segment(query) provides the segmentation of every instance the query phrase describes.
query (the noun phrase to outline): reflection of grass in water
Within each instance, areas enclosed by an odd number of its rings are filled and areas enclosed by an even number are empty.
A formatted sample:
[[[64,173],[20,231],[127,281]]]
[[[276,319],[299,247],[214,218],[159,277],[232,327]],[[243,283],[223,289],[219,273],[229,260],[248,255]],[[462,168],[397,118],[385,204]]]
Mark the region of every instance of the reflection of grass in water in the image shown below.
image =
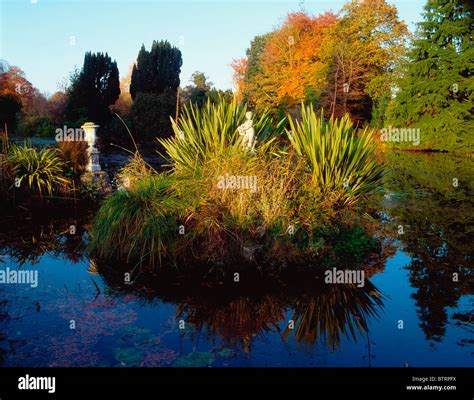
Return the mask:
[[[272,329],[278,322],[284,318],[284,309],[285,305],[280,300],[272,296],[265,295],[261,298],[249,297],[239,297],[226,302],[223,302],[218,305],[212,302],[202,301],[199,299],[187,299],[179,304],[176,311],[176,316],[181,316],[186,315],[188,321],[194,324],[198,333],[205,328],[208,337],[217,336],[223,337],[227,345],[233,346],[239,342],[242,346],[244,352],[250,352],[252,339],[257,335],[265,333]]]
[[[200,331],[205,331],[208,338],[213,342],[218,338],[228,347],[241,346],[244,352],[251,352],[253,338],[270,332],[279,332],[285,340],[293,333],[299,343],[313,344],[319,339],[327,343],[330,349],[334,350],[338,348],[343,338],[352,338],[356,341],[358,335],[368,330],[368,318],[377,317],[383,306],[382,296],[375,286],[366,280],[364,287],[360,288],[353,285],[325,285],[321,279],[315,279],[314,274],[294,281],[282,281],[276,286],[267,280],[237,291],[220,285],[214,288],[192,289],[182,284],[173,285],[161,282],[163,286],[153,295],[164,301],[177,304],[175,318],[185,320],[186,324],[193,324],[196,329],[184,334],[193,339]],[[294,309],[295,330],[286,329],[287,323],[287,309]],[[279,327],[284,324],[284,331]]]
[[[292,318],[295,324],[294,334],[297,341],[310,345],[315,344],[318,340],[322,340],[333,350],[340,348],[341,338],[351,338],[357,342],[357,334],[362,334],[368,330],[367,320],[372,317],[378,317],[383,304],[380,292],[371,283],[367,281],[364,288],[358,288],[354,285],[338,285],[319,296],[296,301],[294,314]],[[289,337],[292,330],[288,326],[283,333],[285,339]]]

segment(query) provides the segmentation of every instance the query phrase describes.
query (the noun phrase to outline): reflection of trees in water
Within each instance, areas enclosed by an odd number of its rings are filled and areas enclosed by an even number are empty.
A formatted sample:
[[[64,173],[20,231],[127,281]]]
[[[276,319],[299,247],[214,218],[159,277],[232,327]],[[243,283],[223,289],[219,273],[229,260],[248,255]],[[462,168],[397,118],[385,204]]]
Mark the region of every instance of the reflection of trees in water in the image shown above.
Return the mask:
[[[53,215],[48,215],[49,209],[42,213],[26,214],[25,213],[2,216],[2,226],[0,230],[0,253],[9,256],[20,265],[38,263],[45,254],[66,258],[75,264],[85,257],[86,244],[83,239],[85,232],[84,223],[90,218],[85,215],[78,215],[72,210],[65,214]],[[70,234],[70,228],[74,224],[76,233]]]
[[[245,351],[250,351],[254,337],[270,330],[279,332],[284,340],[294,335],[298,342],[313,344],[320,340],[329,345],[333,350],[339,347],[341,340],[353,338],[367,330],[367,319],[376,315],[382,304],[378,291],[367,280],[364,289],[346,285],[325,285],[322,278],[315,280],[315,271],[300,277],[290,267],[288,274],[292,280],[278,276],[262,278],[256,270],[256,280],[246,271],[242,273],[252,284],[247,288],[244,284],[234,285],[230,290],[227,284],[216,290],[216,285],[210,284],[211,278],[200,276],[196,278],[184,277],[184,283],[178,280],[174,269],[165,280],[161,274],[155,279],[145,274],[132,286],[123,284],[123,273],[117,265],[107,268],[91,259],[89,272],[100,273],[111,286],[134,292],[143,297],[144,301],[163,300],[177,304],[176,317],[185,316],[186,320],[194,324],[199,332],[204,331],[211,337],[221,338],[229,345],[241,345]],[[86,224],[89,219],[88,214],[50,215],[46,212],[41,215],[30,215],[20,221],[18,216],[7,216],[0,232],[0,251],[8,255],[21,265],[27,263],[38,263],[44,254],[63,257],[75,262],[86,256],[83,239]],[[382,268],[387,254],[383,253],[378,257],[371,257],[370,266],[365,273],[369,276]],[[295,320],[295,330],[286,330],[288,317]],[[76,226],[76,235],[69,235],[69,228],[75,221],[79,221]],[[287,315],[289,308],[295,314]]]
[[[85,245],[83,238],[85,231],[84,223],[88,218],[83,212],[73,209],[65,212],[53,213],[50,209],[33,212],[18,210],[9,214],[0,216],[2,223],[0,229],[0,255],[8,257],[0,259],[0,267],[9,259],[20,267],[27,264],[33,265],[41,262],[42,257],[47,254],[55,257],[64,258],[76,263],[85,257]],[[1,331],[2,325],[8,322],[9,314],[7,307],[8,301],[0,298],[0,366],[3,365],[5,356],[16,351],[17,341],[7,338]],[[74,235],[70,234],[70,225],[75,223],[76,231]]]
[[[276,329],[278,322],[285,318],[285,305],[281,300],[269,295],[264,295],[260,298],[250,297],[239,297],[220,304],[208,302],[204,299],[194,298],[185,299],[177,305],[176,317],[186,316],[187,321],[194,324],[199,332],[205,330],[208,337],[213,338],[219,337],[223,339],[227,346],[234,346],[239,343],[242,347],[244,352],[250,352],[253,338],[258,335]]]
[[[132,286],[123,284],[123,274],[112,269],[99,264],[98,269],[107,284],[119,290],[131,291],[145,303],[160,301],[176,304],[176,318],[185,320],[195,326],[198,332],[204,332],[213,344],[219,338],[228,346],[240,345],[245,352],[250,352],[253,338],[269,331],[278,332],[284,341],[293,336],[298,342],[311,345],[319,341],[333,350],[338,349],[342,340],[347,339],[357,340],[357,336],[364,334],[368,329],[368,320],[373,317],[377,317],[383,308],[382,295],[373,284],[366,279],[364,287],[359,288],[355,285],[339,284],[325,284],[322,271],[290,274],[291,280],[281,276],[261,277],[243,274],[239,284],[232,283],[209,285],[209,281],[196,276],[188,276],[177,279],[175,274],[159,274],[152,277],[144,275]],[[290,318],[294,321],[294,329],[287,329]]]
[[[405,226],[405,233],[401,238],[407,252],[411,254],[413,259],[409,268],[411,285],[418,290],[413,296],[419,309],[420,324],[428,340],[440,341],[445,334],[446,326],[448,320],[447,307],[456,307],[460,296],[472,293],[473,244],[474,226],[473,200],[474,170],[472,160],[465,158],[460,159],[443,154],[430,155],[419,154],[393,153],[390,158],[395,169],[387,179],[386,185],[388,190],[397,193],[399,200],[390,206],[390,214],[396,218],[395,223]],[[459,274],[459,282],[453,281],[454,272]],[[458,188],[453,187],[453,177],[458,180]]]

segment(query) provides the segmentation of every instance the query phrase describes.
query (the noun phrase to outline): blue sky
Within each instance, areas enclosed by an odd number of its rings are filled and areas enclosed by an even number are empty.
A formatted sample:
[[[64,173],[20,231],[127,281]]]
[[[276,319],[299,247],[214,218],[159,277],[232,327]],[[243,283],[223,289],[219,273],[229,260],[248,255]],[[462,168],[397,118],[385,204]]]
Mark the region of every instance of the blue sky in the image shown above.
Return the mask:
[[[188,84],[191,75],[195,70],[204,71],[217,88],[232,88],[232,71],[230,64],[234,58],[242,57],[252,38],[256,35],[270,31],[281,23],[288,12],[301,10],[301,4],[308,13],[317,14],[330,10],[337,12],[346,1],[327,1],[315,0],[297,1],[270,0],[266,1],[233,0],[205,1],[179,0],[175,1],[98,0],[0,0],[0,57],[24,70],[28,79],[42,91],[52,94],[75,67],[81,67],[85,51],[106,51],[117,62],[121,76],[126,74],[129,66],[135,59],[142,42],[148,49],[153,40],[166,39],[181,49],[183,56],[183,65],[181,75],[181,86]],[[420,21],[424,0],[387,0],[398,7],[400,18],[406,21],[413,32],[415,22]]]

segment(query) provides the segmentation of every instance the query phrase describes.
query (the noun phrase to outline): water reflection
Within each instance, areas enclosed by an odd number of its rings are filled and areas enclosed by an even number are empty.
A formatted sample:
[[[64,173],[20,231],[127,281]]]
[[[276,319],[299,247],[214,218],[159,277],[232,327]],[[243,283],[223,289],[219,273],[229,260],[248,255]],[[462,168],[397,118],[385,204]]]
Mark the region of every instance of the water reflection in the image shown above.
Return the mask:
[[[12,209],[9,213],[4,210],[4,214],[0,216],[2,220],[2,227],[0,233],[0,255],[7,256],[15,260],[19,266],[26,264],[34,265],[40,263],[41,259],[46,253],[58,257],[65,258],[73,263],[77,263],[87,257],[87,247],[86,243],[87,233],[87,227],[92,216],[91,210],[77,208],[72,210],[47,210],[33,212],[21,209]],[[0,266],[2,259],[0,257]]]
[[[175,318],[191,323],[196,329],[196,333],[205,332],[210,341],[223,340],[226,346],[232,347],[238,344],[245,353],[251,352],[253,339],[270,331],[278,333],[283,340],[294,339],[301,344],[308,346],[319,344],[333,351],[339,349],[342,342],[348,340],[356,341],[361,337],[365,337],[368,330],[370,319],[378,317],[383,310],[383,297],[379,290],[367,279],[363,288],[352,284],[325,284],[322,271],[292,273],[291,277],[282,274],[277,276],[260,276],[256,271],[241,272],[241,281],[237,284],[232,282],[233,274],[220,280],[204,279],[202,275],[188,275],[177,278],[175,274],[162,273],[153,275],[141,274],[132,286],[123,283],[123,276],[108,266],[98,266],[99,272],[109,286],[124,293],[132,293],[148,305],[163,301],[176,305]]]
[[[420,323],[427,339],[438,342],[445,336],[449,307],[456,307],[461,296],[473,293],[473,285],[472,272],[473,268],[474,208],[474,162],[468,157],[458,158],[442,154],[424,154],[394,153],[389,156],[394,169],[387,179],[386,186],[391,198],[386,205],[396,225],[403,225],[405,233],[398,238],[404,244],[404,251],[410,254],[412,258],[409,268],[410,274],[410,284],[417,290],[413,297],[416,301]]]
[[[385,181],[387,193],[381,210],[387,217],[387,222],[381,228],[374,223],[374,234],[385,239],[379,254],[373,254],[364,266],[367,280],[362,288],[350,285],[327,285],[318,270],[296,273],[293,269],[277,275],[242,270],[239,285],[233,283],[233,273],[206,275],[197,268],[196,274],[182,271],[154,274],[143,272],[135,275],[133,285],[124,283],[124,273],[130,269],[120,265],[107,265],[90,258],[87,252],[87,232],[94,210],[74,209],[65,214],[55,214],[50,210],[37,214],[24,211],[3,213],[0,231],[0,268],[7,263],[20,267],[33,264],[42,269],[55,269],[49,276],[51,289],[42,287],[37,291],[24,292],[0,287],[0,366],[8,353],[7,365],[46,365],[85,366],[108,360],[113,366],[117,361],[138,357],[131,351],[122,349],[116,354],[110,354],[110,343],[102,345],[99,338],[108,337],[114,344],[126,326],[135,326],[133,338],[143,331],[137,320],[152,321],[156,315],[171,319],[173,328],[181,318],[190,328],[182,332],[175,330],[170,334],[198,340],[204,335],[208,343],[239,350],[249,357],[261,351],[263,338],[276,337],[289,346],[297,345],[303,350],[293,350],[293,356],[322,347],[332,352],[343,348],[347,342],[371,345],[370,337],[379,329],[395,340],[396,336],[388,327],[378,328],[374,321],[388,310],[387,297],[397,307],[407,293],[381,293],[369,279],[376,274],[385,283],[386,260],[394,255],[393,241],[398,240],[404,252],[410,255],[409,276],[416,308],[409,311],[417,317],[426,339],[432,342],[449,341],[448,323],[458,323],[472,334],[472,313],[460,306],[462,296],[473,294],[473,198],[474,170],[472,160],[456,159],[451,156],[393,153],[389,157],[394,169]],[[178,352],[176,343],[166,343],[169,347],[157,353],[149,353],[148,348],[139,350],[145,359],[135,360],[137,365],[153,366],[165,357],[170,364]],[[75,314],[82,330],[74,336],[61,330],[71,313]],[[161,335],[173,329],[159,325],[147,327],[165,342]],[[29,345],[21,344],[14,332],[34,332],[35,338],[22,339]],[[53,263],[51,257],[79,265],[72,271],[65,268],[66,262]],[[348,365],[356,365],[361,356],[348,354]],[[41,303],[41,312],[32,312],[35,302]],[[398,225],[404,225],[404,235],[397,235]],[[30,346],[13,356],[18,346]],[[412,341],[407,346],[422,346],[422,342]],[[69,285],[82,287],[76,294]],[[469,344],[473,340],[466,339],[456,343]],[[71,235],[70,226],[75,225],[75,233]],[[453,178],[457,178],[458,186],[453,187]],[[58,351],[46,351],[47,346]],[[291,362],[282,358],[282,364]],[[389,317],[396,319],[397,312]]]

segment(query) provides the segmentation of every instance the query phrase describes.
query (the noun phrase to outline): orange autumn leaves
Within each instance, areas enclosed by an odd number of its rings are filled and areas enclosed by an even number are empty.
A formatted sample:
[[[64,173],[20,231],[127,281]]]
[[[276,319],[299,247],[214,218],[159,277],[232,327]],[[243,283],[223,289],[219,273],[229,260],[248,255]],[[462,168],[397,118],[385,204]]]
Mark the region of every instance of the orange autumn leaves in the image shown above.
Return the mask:
[[[248,101],[258,108],[276,108],[280,105],[290,108],[299,104],[305,97],[308,89],[320,90],[325,85],[326,65],[322,62],[320,49],[329,39],[327,28],[336,23],[336,15],[329,13],[316,17],[311,17],[301,12],[289,14],[281,28],[270,35],[263,50],[258,58],[260,68],[251,81],[245,80],[246,66],[246,59],[235,60],[233,64],[234,74],[238,92],[247,97]]]
[[[396,64],[403,58],[408,31],[405,23],[399,19],[396,7],[383,0],[351,0],[336,14],[330,13],[314,16],[299,12],[289,14],[281,26],[272,32],[254,38],[244,58],[233,61],[234,77],[239,97],[258,109],[291,112],[297,108],[302,101],[313,104],[337,116],[341,116],[348,112],[355,121],[362,122],[370,119],[373,111],[373,107],[378,107],[390,95]]]

